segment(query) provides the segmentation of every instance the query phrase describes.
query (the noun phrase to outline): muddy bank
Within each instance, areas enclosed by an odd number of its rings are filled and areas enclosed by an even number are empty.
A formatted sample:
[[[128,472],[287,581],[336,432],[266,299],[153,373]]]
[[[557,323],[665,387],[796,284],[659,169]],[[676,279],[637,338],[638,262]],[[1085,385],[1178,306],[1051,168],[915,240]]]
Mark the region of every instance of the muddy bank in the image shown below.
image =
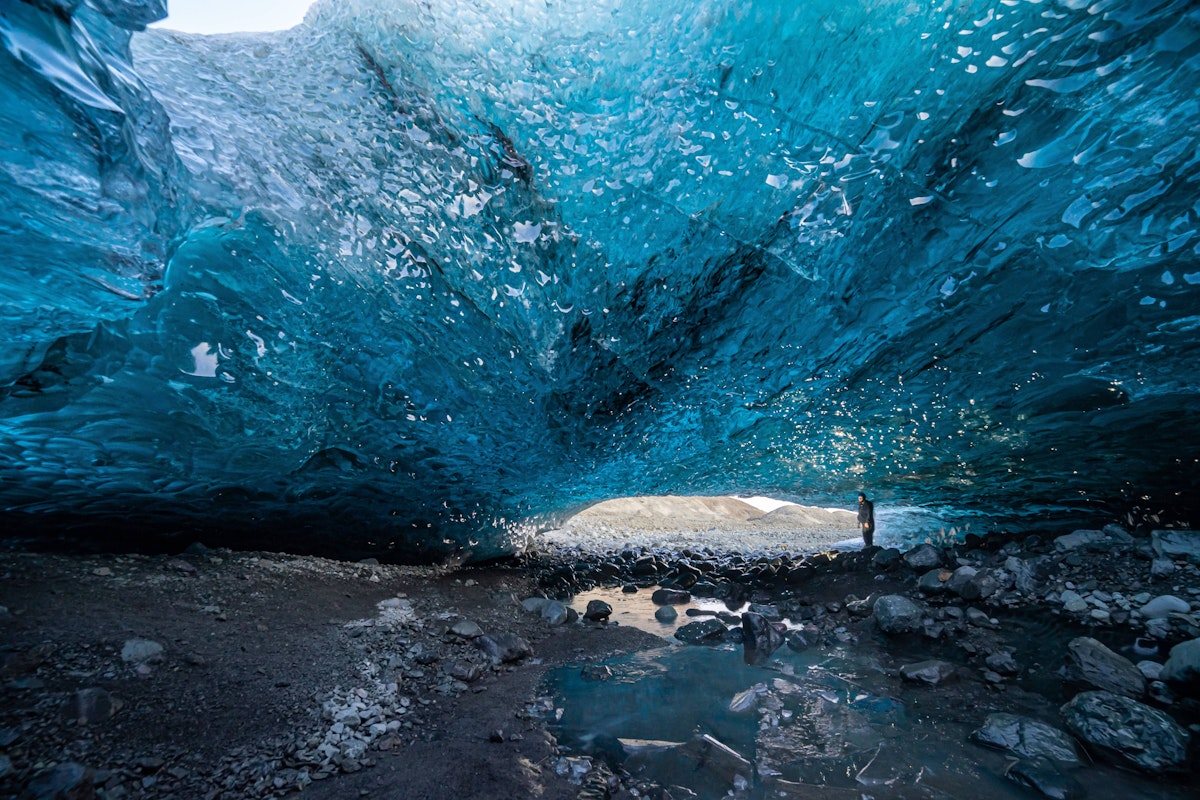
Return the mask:
[[[1196,793],[1197,692],[1186,673],[1164,676],[1172,651],[1200,636],[1200,574],[1194,533],[1140,538],[1111,527],[1067,536],[973,537],[948,547],[747,555],[703,549],[549,549],[508,565],[454,571],[195,548],[177,556],[0,554],[0,797],[217,798],[284,796],[407,798],[849,797],[1054,796],[1186,798]],[[1079,763],[1052,763],[1005,747],[1005,733],[980,733],[994,714],[1008,714],[1061,731]],[[1093,708],[1063,709],[1086,693],[1098,691],[1135,734],[1131,749],[1103,739]],[[1185,743],[1137,739],[1169,725],[1152,714],[1165,714]],[[1158,760],[1139,764],[1134,753],[1153,750]]]

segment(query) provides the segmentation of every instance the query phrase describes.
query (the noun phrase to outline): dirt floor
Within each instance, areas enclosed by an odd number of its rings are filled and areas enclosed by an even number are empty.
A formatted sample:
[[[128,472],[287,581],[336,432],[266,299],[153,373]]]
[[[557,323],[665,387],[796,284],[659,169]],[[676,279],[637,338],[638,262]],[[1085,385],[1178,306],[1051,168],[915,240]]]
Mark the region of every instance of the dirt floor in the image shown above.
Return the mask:
[[[643,646],[654,638],[631,628],[576,625],[552,627],[522,611],[515,599],[535,593],[527,573],[516,569],[471,570],[467,578],[424,568],[352,564],[275,554],[203,551],[176,557],[129,555],[83,557],[20,553],[0,554],[0,678],[0,736],[9,766],[0,765],[0,797],[18,797],[56,764],[79,764],[87,769],[74,785],[94,784],[98,796],[198,798],[271,796],[302,785],[309,798],[575,798],[580,790],[556,774],[550,745],[540,725],[524,712],[545,670],[585,654],[597,658]],[[446,632],[459,620],[474,621],[485,634],[513,633],[529,643],[533,654],[496,666],[470,638]],[[342,747],[330,730],[354,701],[381,709],[376,724],[392,729],[357,737],[369,743],[363,751]],[[127,645],[132,639],[158,643],[162,651],[143,662]],[[340,749],[333,759],[307,749],[330,741]],[[393,618],[382,616],[378,603],[391,599],[395,606]]]

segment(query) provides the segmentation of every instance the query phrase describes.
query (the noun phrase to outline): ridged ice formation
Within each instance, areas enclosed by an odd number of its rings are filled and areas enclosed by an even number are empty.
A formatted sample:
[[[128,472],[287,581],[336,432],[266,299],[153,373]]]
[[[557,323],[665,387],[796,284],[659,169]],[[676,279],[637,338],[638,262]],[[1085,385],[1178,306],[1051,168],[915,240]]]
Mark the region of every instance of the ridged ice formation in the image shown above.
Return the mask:
[[[839,0],[324,0],[291,32],[207,37],[139,29],[165,12],[161,0],[0,0],[0,501],[9,530],[116,532],[245,531],[291,546],[500,551],[525,527],[596,500],[625,494],[753,490],[846,507],[862,485],[887,503],[1007,516],[1167,502],[1193,513],[1200,439],[1200,7],[1190,0],[986,0],[946,3]]]

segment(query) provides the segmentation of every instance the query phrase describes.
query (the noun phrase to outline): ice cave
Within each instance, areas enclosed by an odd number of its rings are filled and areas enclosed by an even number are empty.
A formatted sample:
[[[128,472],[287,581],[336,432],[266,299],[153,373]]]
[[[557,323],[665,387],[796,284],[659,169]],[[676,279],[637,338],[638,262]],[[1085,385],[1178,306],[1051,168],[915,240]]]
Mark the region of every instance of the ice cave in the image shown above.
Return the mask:
[[[299,27],[276,33],[202,36],[145,27],[166,14],[165,0],[0,0],[0,524],[11,534],[115,540],[213,536],[290,548],[408,557],[456,551],[482,557],[513,551],[529,532],[598,501],[627,495],[756,493],[847,508],[863,486],[888,505],[1011,525],[1097,513],[1190,523],[1200,509],[1200,6],[1190,0],[545,0],[319,0]]]

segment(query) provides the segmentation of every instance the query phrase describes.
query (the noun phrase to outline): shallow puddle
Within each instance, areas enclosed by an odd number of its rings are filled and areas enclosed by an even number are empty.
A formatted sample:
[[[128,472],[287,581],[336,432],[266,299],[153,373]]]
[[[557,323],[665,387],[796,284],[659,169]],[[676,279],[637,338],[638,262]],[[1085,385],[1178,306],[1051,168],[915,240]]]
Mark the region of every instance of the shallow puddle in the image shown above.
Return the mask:
[[[784,646],[758,667],[746,663],[741,645],[687,646],[672,638],[677,627],[695,620],[685,613],[690,608],[713,613],[730,611],[721,601],[700,599],[676,607],[680,615],[673,623],[656,621],[650,589],[627,595],[616,589],[598,589],[576,597],[573,604],[580,608],[597,598],[614,606],[611,620],[664,636],[664,646],[604,662],[610,673],[580,664],[557,669],[547,677],[548,723],[564,751],[600,759],[660,786],[684,786],[700,798],[720,798],[732,791],[749,798],[817,797],[824,798],[1008,798],[1026,800],[1039,795],[1004,776],[1017,759],[970,743],[968,736],[991,711],[1004,710],[1005,696],[975,683],[928,688],[901,684],[894,676],[894,657],[865,635],[857,642],[795,652]],[[1131,797],[1178,800],[1193,796],[1194,784],[1148,778],[1094,765],[1066,770],[1062,783],[1099,800],[1127,800]],[[1052,716],[1061,699],[1045,699],[1045,715]]]

